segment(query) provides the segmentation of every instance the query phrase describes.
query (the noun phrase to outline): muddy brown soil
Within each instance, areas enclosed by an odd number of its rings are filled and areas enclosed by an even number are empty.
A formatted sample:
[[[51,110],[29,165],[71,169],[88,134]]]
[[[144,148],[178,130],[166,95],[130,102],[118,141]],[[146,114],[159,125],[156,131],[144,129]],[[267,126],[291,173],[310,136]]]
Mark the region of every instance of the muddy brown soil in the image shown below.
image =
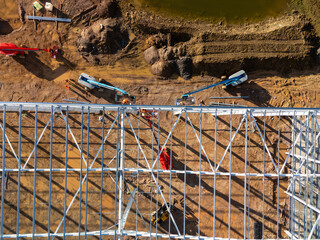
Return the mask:
[[[29,53],[25,58],[0,56],[0,68],[1,80],[0,101],[40,102],[61,102],[65,99],[104,104],[114,103],[114,93],[109,91],[98,91],[87,92],[76,82],[82,71],[97,78],[102,78],[109,83],[125,90],[137,97],[137,104],[172,105],[175,99],[186,92],[219,81],[222,74],[230,74],[242,68],[249,73],[249,81],[233,89],[223,89],[219,87],[195,95],[197,105],[203,99],[206,105],[213,101],[209,97],[228,96],[249,96],[249,99],[220,101],[226,103],[250,106],[291,107],[318,107],[320,100],[320,91],[318,87],[320,79],[319,69],[316,65],[315,52],[318,43],[309,21],[297,13],[267,20],[262,23],[235,26],[170,19],[144,12],[126,1],[119,1],[122,12],[121,20],[129,35],[129,44],[114,54],[89,54],[85,56],[78,51],[76,44],[83,30],[91,26],[98,20],[96,9],[100,1],[79,1],[65,0],[63,6],[58,5],[63,1],[52,0],[53,5],[60,9],[59,15],[72,18],[73,24],[41,22],[35,26],[32,21],[20,22],[19,9],[29,15],[33,12],[31,0],[5,1],[9,9],[0,17],[12,27],[12,32],[0,36],[0,42],[9,42],[21,46],[47,48],[57,44],[61,51],[57,60],[51,58],[44,52]],[[156,77],[151,74],[149,65],[145,62],[143,53],[147,46],[147,40],[150,36],[160,33],[172,36],[170,45],[185,48],[194,61],[194,74],[191,80],[186,81],[175,75],[169,78]],[[23,216],[21,220],[21,232],[28,232],[32,223],[32,174],[24,174],[22,178],[23,188]],[[42,209],[36,220],[36,229],[40,232],[46,231],[47,221],[48,175],[40,175],[39,179],[37,209]],[[228,182],[221,178],[218,185],[219,197],[217,204],[218,213],[216,225],[217,233],[222,237],[226,237],[228,218],[226,204]],[[201,210],[201,227],[204,235],[212,236],[213,226],[207,224],[212,221],[212,179],[203,179],[204,183],[202,205],[210,206]],[[277,196],[270,179],[266,179],[266,237],[274,238],[276,226],[275,200]],[[5,233],[15,232],[17,176],[13,174],[8,184],[9,193],[6,205],[7,219]],[[196,178],[188,182],[188,228],[191,234],[197,234],[197,194],[199,189],[194,185],[200,180]],[[95,230],[98,223],[98,214],[99,175],[93,175],[89,184],[91,193],[90,197],[89,228]],[[243,183],[238,179],[232,179],[232,202],[233,222],[243,222],[243,198],[238,193],[243,191]],[[62,207],[64,176],[56,174],[54,186],[54,203],[52,230],[60,222]],[[54,137],[56,141],[55,158],[56,167],[64,166],[65,148],[63,142],[65,131],[61,118],[55,117],[57,130]],[[109,213],[112,208],[114,187],[110,179],[106,179],[103,211],[104,215],[103,219],[105,226],[113,223],[114,213]],[[252,182],[255,190],[250,197],[253,214],[250,220],[250,226],[262,217],[261,196],[262,181]],[[184,124],[182,120],[175,133],[175,168],[179,169],[183,166]],[[27,116],[23,119],[24,131],[23,161],[33,146],[29,137],[34,135],[34,116]],[[229,135],[227,119],[221,118],[219,122],[219,155],[225,149]],[[243,166],[243,135],[235,140],[235,149],[234,166],[240,170]],[[253,138],[258,144],[252,148],[252,157],[257,161],[252,165],[258,171],[262,166],[261,142],[256,134]],[[188,152],[188,167],[195,170],[198,166],[192,159],[199,159],[199,153],[193,149],[199,149],[196,143],[190,142]],[[13,127],[7,132],[11,139],[17,138],[17,114],[7,114],[7,124]],[[279,196],[282,215],[280,224],[282,232],[287,226],[285,194],[281,190]],[[79,184],[79,175],[74,174],[68,181],[68,203]],[[38,154],[43,160],[43,166],[48,163],[48,135],[46,134]],[[67,231],[77,231],[78,204],[68,220]],[[92,133],[94,137],[89,144],[96,147],[101,132],[95,115]],[[79,167],[79,153],[75,150],[75,146],[70,143],[70,166]],[[289,136],[282,136],[280,161],[285,157],[285,152],[290,145]],[[173,182],[177,195],[182,195],[180,190],[185,186],[180,176],[174,176]],[[231,237],[238,238],[243,237],[243,229],[238,224],[233,227]],[[146,149],[153,151],[147,143],[152,142],[152,135],[148,127],[144,137]],[[80,137],[78,120],[79,116],[75,114],[73,126],[77,139]],[[205,148],[212,149],[213,139],[208,135],[203,139]],[[213,118],[206,118],[206,131],[212,134]],[[164,128],[160,131],[168,132],[169,116],[162,116]],[[277,120],[267,119],[271,129],[277,127]],[[48,121],[49,116],[45,114],[38,117],[44,122]],[[111,140],[110,147],[113,152],[106,156],[111,158],[115,148]],[[286,189],[287,180],[281,181],[281,189]],[[274,133],[270,133],[270,146],[274,143]],[[52,13],[40,13],[36,15],[57,16]],[[13,156],[8,153],[8,162],[14,162]],[[290,127],[290,123],[282,122],[284,129]],[[129,222],[131,227],[135,226],[133,217]],[[68,90],[64,81],[70,78]],[[194,138],[188,125],[190,139]],[[167,179],[162,179],[164,185],[168,185]],[[148,201],[143,195],[140,201]],[[133,143],[135,139],[130,139],[127,144]],[[163,233],[167,231],[165,227],[160,229]],[[129,159],[136,157],[133,152]],[[223,167],[228,170],[227,162]],[[17,141],[12,147],[17,148]],[[94,154],[96,149],[89,149]],[[210,157],[215,154],[211,150]],[[267,168],[272,169],[269,162]],[[145,191],[151,189],[147,185]],[[145,212],[151,212],[146,207]]]
[[[316,65],[316,51],[319,45],[314,28],[308,19],[297,13],[293,14],[289,14],[279,18],[266,20],[257,24],[227,25],[222,22],[218,24],[173,20],[169,20],[161,16],[155,16],[138,9],[132,7],[127,10],[126,19],[132,29],[143,34],[156,34],[160,32],[164,34],[170,34],[172,45],[179,45],[186,48],[186,54],[192,56],[194,64],[194,69],[196,73],[215,75],[228,74],[242,68],[248,71],[261,70],[275,70],[283,73],[310,68]],[[152,24],[153,21],[157,21],[156,25]]]
[[[231,238],[243,238],[244,234],[243,224],[245,207],[250,208],[248,212],[248,236],[253,239],[253,224],[264,220],[264,237],[273,238],[277,235],[277,218],[279,218],[279,236],[285,236],[283,231],[288,227],[287,198],[284,192],[287,186],[287,179],[280,179],[278,188],[276,179],[255,177],[247,178],[234,176],[230,179],[225,176],[217,176],[215,184],[213,176],[205,176],[177,174],[172,174],[170,179],[168,174],[158,174],[159,184],[163,189],[163,193],[168,202],[170,187],[172,198],[178,200],[174,216],[180,232],[197,236],[200,224],[201,235],[212,236],[214,227],[216,236],[228,238],[228,218],[229,190],[230,186],[231,215],[230,234]],[[220,161],[229,142],[231,127],[233,132],[239,127],[239,131],[232,144],[232,156],[227,153],[219,168],[219,172],[227,172],[274,173],[275,170],[263,147],[261,138],[249,122],[250,148],[246,154],[243,147],[246,129],[245,124],[239,126],[242,116],[233,115],[232,127],[227,116],[213,118],[211,114],[203,114],[203,123],[199,124],[199,114],[190,114],[187,121],[183,116],[177,125],[172,138],[167,145],[168,152],[172,155],[172,164],[174,170],[194,170],[211,171],[216,156],[216,164]],[[139,136],[141,147],[151,166],[155,158],[158,147],[156,141],[163,144],[170,130],[170,121],[175,121],[177,117],[171,118],[171,113],[163,112],[158,116],[162,121],[156,120],[153,133],[144,119],[140,119],[132,115],[125,122],[125,139],[126,143],[125,166],[129,168],[139,167],[146,168],[147,166],[128,122],[136,129],[140,125]],[[52,134],[53,142],[52,152],[53,168],[64,168],[66,161],[69,168],[80,168],[80,153],[74,139],[80,144],[81,133],[80,114],[69,111],[68,121],[74,138],[68,132],[69,142],[65,142],[66,132],[64,120],[65,114],[58,113],[53,115],[54,127]],[[66,225],[66,232],[78,232],[80,201],[81,203],[81,231],[86,227],[88,231],[98,230],[100,225],[100,196],[101,176],[99,172],[92,171],[89,175],[88,186],[84,184],[82,188],[82,200],[77,196],[67,216]],[[29,169],[33,169],[37,161],[37,168],[50,168],[50,129],[44,129],[51,116],[47,113],[38,113],[38,136],[43,135],[37,146],[36,161],[32,151],[35,137],[34,112],[28,112],[22,116],[22,165]],[[54,232],[63,216],[65,183],[67,186],[66,201],[69,205],[80,184],[82,176],[77,172],[69,172],[66,180],[63,172],[54,172],[52,176],[51,231]],[[155,186],[148,173],[129,174],[125,175],[127,187],[123,198],[126,204],[130,196],[128,188],[132,190],[138,186],[139,192],[136,198],[141,213],[149,227],[150,221],[150,212],[155,211],[162,200],[155,190]],[[277,118],[267,117],[266,134],[267,144],[270,149],[273,159],[279,159],[281,167],[286,157],[285,153],[290,145],[290,120],[285,118],[280,121],[281,133],[279,140],[277,129],[279,122]],[[102,155],[97,153],[101,143],[102,125],[98,120],[99,114],[90,114],[90,125],[85,114],[83,125],[83,156],[91,163],[97,154],[93,168],[97,169],[101,168]],[[32,227],[33,211],[33,189],[34,177],[33,173],[24,172],[21,177],[20,234],[29,233]],[[48,172],[37,172],[37,183],[35,229],[36,233],[46,232],[48,225],[48,197],[50,177]],[[10,173],[6,187],[5,204],[5,234],[16,233],[18,174]],[[114,173],[105,173],[103,183],[102,230],[113,226],[115,217],[114,206],[115,191]],[[113,127],[104,146],[104,165],[112,168],[116,168],[117,129]],[[18,154],[18,121],[17,114],[8,112],[6,117],[7,135],[14,149]],[[133,205],[126,224],[126,229],[145,231],[144,223],[138,215],[136,223],[136,209]],[[17,162],[8,144],[6,150],[6,168],[17,168]],[[117,113],[113,112],[106,112],[105,133],[114,121]],[[168,221],[151,230],[161,233],[168,233]],[[195,138],[195,134],[199,135],[202,128],[202,142],[203,150],[201,155],[199,143]],[[263,129],[263,118],[256,118],[258,126]],[[244,161],[247,153],[248,164],[246,171]],[[176,233],[174,226],[171,222],[171,233]],[[217,133],[211,128],[217,123]],[[87,197],[87,215],[85,211],[85,201]],[[230,156],[232,160],[232,170],[229,166]],[[214,208],[215,210],[215,225],[213,225]],[[280,153],[276,151],[278,140]],[[186,215],[182,214],[186,206]],[[185,147],[185,136],[188,140]],[[183,218],[187,220],[184,228],[184,223]],[[210,160],[205,157],[204,150]],[[83,169],[87,168],[83,161]],[[185,194],[185,201],[181,200]],[[4,120],[1,115],[0,122]]]
[[[38,23],[36,30],[32,21],[28,21],[20,28],[14,27],[16,31],[9,34],[0,36],[1,42],[9,42],[24,46],[46,48],[56,45],[60,47],[62,55],[56,60],[50,59],[45,52],[29,53],[25,59],[1,57],[2,88],[0,92],[1,99],[5,101],[60,101],[68,97],[82,101],[97,103],[113,103],[113,94],[107,91],[87,93],[73,81],[69,90],[65,88],[64,79],[77,79],[81,72],[85,72],[97,78],[103,78],[109,83],[122,88],[131,94],[136,95],[138,104],[173,104],[175,98],[192,89],[219,81],[218,76],[230,74],[242,68],[249,72],[249,81],[237,89],[227,92],[218,87],[194,96],[199,100],[204,100],[208,105],[210,96],[241,95],[251,96],[249,101],[236,101],[235,103],[251,106],[283,106],[312,107],[317,98],[318,90],[312,86],[316,83],[318,67],[309,68],[316,63],[312,53],[315,51],[314,34],[312,28],[307,20],[297,14],[267,20],[262,23],[237,26],[208,24],[197,21],[192,22],[175,19],[167,19],[161,16],[156,16],[135,8],[132,4],[120,0],[123,28],[127,29],[130,39],[128,46],[114,54],[89,54],[85,56],[77,51],[77,43],[82,31],[97,21],[95,9],[99,1],[93,2],[88,1],[80,2],[72,8],[72,1],[65,1],[62,10],[64,15],[74,19],[73,24],[69,25],[58,23],[58,29],[55,23],[44,22]],[[171,45],[187,49],[187,53],[192,56],[195,70],[192,80],[186,81],[175,75],[168,79],[154,76],[150,73],[150,66],[144,61],[143,52],[147,46],[147,39],[154,34],[171,34]],[[14,2],[6,1],[7,5],[11,5],[11,11],[3,15],[3,18],[15,16],[15,20],[19,21],[17,6]],[[19,9],[25,11],[26,15],[32,15],[31,1],[19,1]],[[23,94],[26,88],[38,94]],[[55,16],[53,13],[35,13],[39,15]],[[54,5],[59,7],[58,1],[51,1]],[[141,91],[142,88],[148,88],[148,91]],[[226,100],[226,104],[234,101]],[[53,89],[56,94],[51,94]]]

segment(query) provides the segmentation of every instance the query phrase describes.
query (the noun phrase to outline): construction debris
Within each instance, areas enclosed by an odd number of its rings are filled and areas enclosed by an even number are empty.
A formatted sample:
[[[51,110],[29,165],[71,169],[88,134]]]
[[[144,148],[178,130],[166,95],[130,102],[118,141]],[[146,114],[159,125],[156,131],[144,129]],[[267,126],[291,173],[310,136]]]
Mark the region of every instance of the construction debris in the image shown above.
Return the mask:
[[[152,65],[157,62],[160,58],[158,51],[158,49],[154,46],[151,47],[146,50],[145,49],[144,56],[145,60],[148,64]]]
[[[63,101],[68,102],[82,104],[87,104],[90,102],[84,102],[75,100],[67,99],[62,99]]]
[[[191,57],[182,57],[177,60],[176,61],[178,69],[179,74],[183,79],[187,80],[191,79],[192,75],[192,61]]]
[[[33,5],[32,5],[34,9],[37,9],[35,10],[39,11],[44,8],[43,7],[38,1],[33,2]]]
[[[112,18],[117,17],[120,13],[121,15],[121,11],[118,4],[116,0],[103,0],[99,6],[98,4],[97,10],[97,14],[98,12],[99,17],[106,18]]]
[[[247,107],[249,106],[243,105],[234,104],[220,103],[210,102],[208,106],[225,106],[240,107]]]
[[[245,99],[250,97],[248,96],[227,96],[223,97],[210,97],[210,99]]]
[[[52,12],[53,11],[53,7],[52,3],[48,2],[46,2],[45,5],[45,9],[48,11]]]
[[[124,27],[123,29],[121,20],[114,18],[109,18],[107,19],[101,19],[97,21],[89,27],[82,30],[81,35],[77,42],[78,50],[84,55],[88,55],[88,53],[97,54],[111,53],[116,53],[117,51],[126,47],[129,41],[129,37],[128,32]]]

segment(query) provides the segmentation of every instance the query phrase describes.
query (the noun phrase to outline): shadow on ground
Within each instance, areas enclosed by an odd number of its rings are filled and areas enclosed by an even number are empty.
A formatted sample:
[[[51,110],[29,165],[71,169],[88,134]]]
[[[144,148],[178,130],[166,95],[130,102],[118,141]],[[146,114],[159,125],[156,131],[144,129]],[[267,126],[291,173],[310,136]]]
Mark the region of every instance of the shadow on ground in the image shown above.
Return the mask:
[[[1,19],[0,20],[0,35],[6,35],[10,33],[14,30],[8,22]]]
[[[39,59],[39,55],[35,52],[29,52],[27,55],[26,53],[24,58],[20,55],[13,56],[13,59],[20,64],[25,67],[25,69],[34,75],[40,78],[42,78],[51,81],[65,73],[65,72],[69,70],[69,67],[64,64],[53,70],[53,69],[44,63]]]
[[[248,101],[260,107],[267,107],[271,106],[268,103],[271,98],[271,96],[267,90],[254,82],[255,81],[250,81],[252,82],[247,82],[242,84],[238,87],[239,86],[234,87],[230,86],[225,89],[226,92],[233,96],[248,96],[249,98],[245,99]]]

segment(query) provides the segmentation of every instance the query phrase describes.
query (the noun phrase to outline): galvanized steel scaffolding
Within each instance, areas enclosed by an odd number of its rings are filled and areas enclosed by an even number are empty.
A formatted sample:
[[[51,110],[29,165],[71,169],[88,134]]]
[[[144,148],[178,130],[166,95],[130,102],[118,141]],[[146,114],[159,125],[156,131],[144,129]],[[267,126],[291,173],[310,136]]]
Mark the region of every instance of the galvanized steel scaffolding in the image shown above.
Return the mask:
[[[221,239],[320,239],[320,202],[319,193],[320,175],[319,145],[320,127],[318,121],[319,109],[232,108],[216,107],[137,106],[32,103],[1,103],[0,127],[2,132],[1,187],[1,238],[47,238],[52,240],[57,237],[113,239],[127,237],[140,238]],[[169,209],[169,218],[162,223],[152,224],[152,215],[162,204]],[[163,170],[158,161],[163,151],[167,151],[171,159],[172,170]],[[151,114],[148,120],[139,113],[141,109],[149,110]],[[171,209],[174,198],[178,203]]]

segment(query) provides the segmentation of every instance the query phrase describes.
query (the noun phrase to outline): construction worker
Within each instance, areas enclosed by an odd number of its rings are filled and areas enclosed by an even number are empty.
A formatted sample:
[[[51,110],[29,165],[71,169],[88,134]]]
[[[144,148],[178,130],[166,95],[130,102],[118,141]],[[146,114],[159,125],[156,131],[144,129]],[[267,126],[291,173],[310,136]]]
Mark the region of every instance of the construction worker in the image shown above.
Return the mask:
[[[141,116],[147,120],[151,119],[151,117],[145,109],[141,109],[140,112],[140,116]]]
[[[123,105],[129,104],[129,101],[126,99],[125,98],[122,102]]]
[[[146,119],[147,119],[147,120],[152,118],[153,117],[157,117],[157,113],[156,115],[155,111],[142,109],[140,111],[140,115]]]

